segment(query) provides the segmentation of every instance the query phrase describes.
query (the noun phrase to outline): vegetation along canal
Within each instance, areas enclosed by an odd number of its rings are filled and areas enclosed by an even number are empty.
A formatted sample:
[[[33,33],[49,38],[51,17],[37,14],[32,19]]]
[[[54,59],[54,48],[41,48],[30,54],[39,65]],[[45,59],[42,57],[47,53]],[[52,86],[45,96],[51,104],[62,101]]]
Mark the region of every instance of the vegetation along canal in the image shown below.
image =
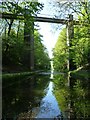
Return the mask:
[[[12,77],[8,79],[2,80],[5,81],[5,85],[3,81],[3,96],[2,100],[3,106],[3,119],[6,120],[7,118],[11,118],[13,120],[18,120],[36,118],[36,119],[43,118],[49,119],[52,118],[52,120],[56,119],[65,120],[63,119],[67,120],[71,118],[76,119],[81,119],[85,120],[86,118],[88,119],[90,114],[89,113],[89,89],[87,85],[88,81],[88,78],[87,81],[86,81],[82,79],[76,79],[73,88],[67,84],[68,82],[68,78],[66,74],[62,74],[58,73],[53,74],[53,72],[52,71],[50,75],[50,72],[42,72],[42,73],[35,75],[22,77],[16,78]],[[16,82],[15,83],[15,78],[16,80]],[[12,81],[12,85],[11,83]]]
[[[90,120],[90,102],[89,98],[90,94],[90,0],[55,0],[50,0],[43,4],[44,0],[27,0],[14,0],[11,2],[7,0],[7,2],[0,2],[0,19],[1,31],[0,29],[1,38],[0,43],[1,41],[0,54],[1,55],[0,62],[0,78],[2,78],[0,89],[2,88],[2,101],[0,101],[2,108],[2,120],[32,120],[32,118],[39,120],[40,118],[48,120]]]

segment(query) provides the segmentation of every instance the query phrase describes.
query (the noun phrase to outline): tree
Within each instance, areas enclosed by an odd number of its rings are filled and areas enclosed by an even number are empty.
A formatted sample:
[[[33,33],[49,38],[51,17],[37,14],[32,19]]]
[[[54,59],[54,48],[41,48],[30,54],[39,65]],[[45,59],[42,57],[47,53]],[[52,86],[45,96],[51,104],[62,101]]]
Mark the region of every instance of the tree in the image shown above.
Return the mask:
[[[20,28],[18,33],[18,37],[17,34],[17,33],[16,29],[12,28],[11,33],[11,34],[9,37],[7,34],[3,33],[2,36],[2,51],[3,55],[2,53],[3,65],[3,69],[5,69],[5,67],[6,67],[12,70],[12,69],[19,70],[29,70],[27,65],[29,64],[28,61],[28,54],[30,54],[29,50],[30,51],[31,51],[30,47],[27,47],[24,41],[24,35],[23,24],[20,24]],[[46,49],[42,43],[42,39],[40,33],[36,30],[35,29],[34,36],[34,49],[35,65],[35,69],[45,69],[50,68],[50,63],[48,54]],[[9,46],[8,50],[6,50],[7,48],[7,44],[9,44]],[[17,27],[15,24],[15,28]]]
[[[42,38],[44,36],[40,35],[40,34],[36,29],[34,32],[34,41],[35,39],[34,44],[34,49],[35,57],[34,55],[35,61],[35,69],[46,69],[44,70],[50,69],[50,60],[47,50],[43,44],[42,41],[43,41]]]
[[[88,59],[89,61],[90,58],[90,54],[89,56],[90,50],[90,43],[89,45],[90,38],[87,36],[90,34],[87,34],[88,28],[89,27],[81,26],[82,27],[76,26],[75,29],[75,33],[72,46],[71,48],[73,51],[72,55],[74,63],[76,64],[77,68],[81,66],[85,66],[84,65],[89,63]]]
[[[53,52],[54,58],[53,57],[54,63],[54,69],[55,69],[61,72],[62,71],[67,71],[67,60],[68,56],[67,51],[67,42],[66,33],[66,29],[64,28],[60,33],[57,41],[54,50],[53,48]]]
[[[76,19],[78,15],[82,16],[86,16],[84,15],[87,14],[87,17],[90,21],[90,11],[89,13],[90,7],[89,8],[90,4],[90,0],[82,0],[84,1],[80,0],[69,1],[67,0],[64,1],[60,0],[57,1],[53,0],[55,1],[50,1],[51,7],[54,7],[52,8],[53,10],[53,15],[54,13],[55,17],[62,18],[67,18],[68,16],[68,14],[73,14]]]
[[[1,13],[4,12],[2,13],[14,14],[15,16],[20,15],[25,16],[24,21],[27,21],[28,26],[30,27],[31,25],[32,15],[36,15],[42,7],[42,4],[41,4],[37,2],[33,2],[29,1],[31,2],[26,1],[26,0],[21,2],[17,1],[9,1],[9,0],[6,2],[1,2],[0,5],[0,9],[1,7],[0,11]],[[11,28],[14,23],[15,20],[13,19],[7,20],[6,18],[6,20],[8,27],[8,31],[7,32],[9,37],[10,35]],[[8,50],[9,46],[7,43],[7,48]],[[26,20],[29,19],[28,21]]]
[[[89,10],[90,6],[90,1],[86,0],[88,1],[81,2],[83,1],[71,2],[66,2],[66,4],[58,2],[56,2],[59,8],[57,9],[57,13],[59,9],[61,12],[58,13],[58,17],[64,17],[62,18],[66,17],[62,15],[64,15],[66,10],[70,10],[67,12],[66,13],[67,16],[69,12],[69,14],[72,13],[74,14],[72,15],[76,15],[77,13],[77,17],[79,21],[80,23],[81,21],[81,25],[74,26],[74,37],[71,44],[72,46],[69,47],[70,51],[71,49],[70,56],[70,60],[71,58],[73,59],[73,63],[77,68],[86,64],[90,64],[90,39],[89,35],[90,31],[90,8]],[[56,55],[58,56],[56,57],[55,50],[54,51],[54,57],[55,57],[54,61],[56,60],[57,64],[57,68],[59,67],[60,70],[60,62],[59,64],[60,57],[59,57],[63,52],[60,53],[60,48],[59,50],[59,51],[57,50],[59,52],[56,53],[60,55]],[[62,48],[61,45],[59,40],[58,43],[59,44],[60,44],[59,47]],[[63,13],[61,10],[61,9],[64,11]],[[55,46],[55,49],[56,49],[57,46]],[[66,56],[65,58],[67,58]],[[55,59],[57,58],[59,59]],[[60,7],[61,6],[63,7]]]
[[[29,45],[28,47],[27,45],[24,41],[24,23],[28,24],[27,25],[27,31],[25,32],[29,33],[31,30],[33,19],[32,15],[36,16],[38,11],[39,12],[41,8],[42,10],[42,5],[40,3],[36,2],[31,2],[26,1],[20,2],[13,1],[13,2],[8,1],[6,2],[1,2],[0,7],[1,7],[0,12],[2,12],[10,14],[14,14],[15,16],[20,15],[24,16],[25,17],[24,21],[22,20],[17,20],[13,19],[7,20],[9,19],[2,20],[2,22],[3,28],[1,32],[2,36],[2,48],[3,56],[2,54],[3,62],[3,69],[6,65],[7,68],[8,66],[10,70],[15,69],[21,70],[19,69],[25,70],[29,70],[28,67],[28,61],[30,61],[30,58],[28,56],[32,50]],[[50,66],[49,57],[45,47],[44,46],[41,42],[41,39],[39,33],[37,32],[39,36],[35,39],[35,59],[36,63],[35,63],[37,67],[35,68],[40,69],[38,68],[44,69]],[[38,56],[39,52],[41,57],[38,57],[39,55]],[[37,47],[41,47],[39,49],[38,51]],[[38,63],[39,60],[40,64],[40,66]],[[27,20],[28,18],[28,22]],[[37,66],[39,65],[39,67]],[[32,32],[31,33],[32,35]]]
[[[88,27],[86,26],[81,26],[83,25],[79,26],[78,25],[74,27],[74,37],[72,41],[72,46],[68,48],[70,49],[71,49],[70,59],[71,57],[73,61],[73,62],[77,69],[78,68],[82,66],[85,66],[86,64],[90,64],[89,60],[90,58],[90,39],[88,31]],[[67,66],[65,65],[67,65],[68,55],[68,49],[66,42],[67,41],[66,38],[66,31],[67,30],[63,29],[60,34],[58,38],[57,42],[53,51],[54,57],[54,68],[57,70],[61,71],[65,70]]]

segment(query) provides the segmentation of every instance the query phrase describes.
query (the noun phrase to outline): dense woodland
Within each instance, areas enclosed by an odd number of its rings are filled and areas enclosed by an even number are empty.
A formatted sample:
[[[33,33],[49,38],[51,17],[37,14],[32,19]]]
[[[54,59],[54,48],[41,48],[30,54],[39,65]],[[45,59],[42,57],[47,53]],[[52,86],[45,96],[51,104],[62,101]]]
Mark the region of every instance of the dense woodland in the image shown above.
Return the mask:
[[[88,70],[89,69],[90,61],[90,8],[89,10],[90,6],[90,2],[88,1],[86,2],[76,2],[79,4],[74,4],[74,8],[72,8],[73,4],[71,3],[69,7],[71,7],[71,11],[72,9],[76,15],[77,13],[78,20],[81,21],[81,23],[80,25],[74,25],[74,35],[73,39],[70,40],[71,44],[71,46],[68,46],[67,43],[67,29],[65,28],[62,29],[58,37],[58,39],[54,49],[53,48],[53,52],[54,58],[53,57],[54,63],[54,69],[55,69],[59,71],[66,71],[64,72],[68,71],[67,68],[67,60],[68,60],[72,59],[73,63],[72,63],[73,65],[71,66],[74,66],[73,69],[77,69],[81,67],[88,66]],[[68,52],[68,51],[70,51],[69,55]],[[60,6],[60,5],[61,4],[57,5]],[[61,16],[63,14],[62,12]],[[83,24],[82,22],[83,21]]]
[[[3,72],[12,72],[29,71],[30,69],[30,52],[33,51],[34,51],[34,69],[36,70],[40,69],[39,70],[43,69],[43,70],[51,68],[50,67],[50,59],[48,55],[47,49],[45,47],[42,42],[43,41],[43,37],[40,34],[37,29],[34,28],[34,48],[31,49],[30,44],[31,43],[27,44],[27,42],[24,35],[25,35],[25,32],[32,34],[32,29],[33,15],[36,16],[36,14],[40,11],[43,6],[39,3],[35,2],[29,2],[26,1],[22,2],[3,2],[0,4],[1,10],[1,12],[12,14],[25,16],[24,19],[24,20],[17,19],[2,19],[0,22],[1,26],[2,24],[2,29],[1,33],[2,37],[2,60]],[[27,24],[26,28],[25,30],[25,24]],[[26,20],[27,18],[28,20],[27,22]],[[27,13],[28,11],[28,15]]]

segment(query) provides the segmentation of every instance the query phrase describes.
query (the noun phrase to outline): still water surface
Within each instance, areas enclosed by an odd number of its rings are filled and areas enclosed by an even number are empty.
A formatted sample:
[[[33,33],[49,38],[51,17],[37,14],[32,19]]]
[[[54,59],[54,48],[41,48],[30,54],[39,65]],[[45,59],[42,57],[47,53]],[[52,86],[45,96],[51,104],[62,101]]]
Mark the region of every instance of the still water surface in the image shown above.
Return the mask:
[[[89,119],[90,115],[89,112],[90,108],[89,95],[89,86],[87,85],[89,81],[87,78],[87,81],[78,79],[77,80],[71,79],[75,82],[70,85],[74,87],[67,86],[68,81],[68,77],[66,75],[62,74],[56,74],[44,73],[34,76],[28,76],[24,78],[13,78],[14,80],[11,79],[7,80],[3,80],[3,95],[2,104],[3,108],[2,111],[3,115],[3,119],[6,120],[7,118],[11,118],[13,120],[18,120],[30,118],[37,118],[35,119],[44,118],[50,118],[59,120],[67,120],[71,118],[72,120],[72,118],[76,120],[83,119]]]
[[[41,100],[39,112],[36,117],[37,118],[54,118],[59,115],[61,114],[58,104],[58,103],[53,93],[53,82],[50,81],[48,87],[46,89],[47,93],[46,91],[46,94],[42,100]]]

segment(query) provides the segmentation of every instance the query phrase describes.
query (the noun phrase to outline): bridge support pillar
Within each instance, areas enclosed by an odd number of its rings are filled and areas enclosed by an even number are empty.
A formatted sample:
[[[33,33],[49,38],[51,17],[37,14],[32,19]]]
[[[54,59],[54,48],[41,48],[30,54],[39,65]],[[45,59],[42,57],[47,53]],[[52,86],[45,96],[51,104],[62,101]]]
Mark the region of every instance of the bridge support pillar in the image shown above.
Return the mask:
[[[24,39],[26,47],[25,49],[27,50],[25,51],[26,53],[25,57],[27,58],[24,58],[26,63],[25,63],[27,67],[31,70],[34,70],[34,22],[32,22],[29,26],[28,21],[26,18],[24,21]]]
[[[69,16],[69,20],[67,24],[67,38],[68,52],[68,63],[67,67],[69,71],[73,70],[75,67],[73,63],[72,56],[72,49],[71,48],[72,44],[72,40],[74,37],[74,30],[73,19],[73,15],[70,14]]]

